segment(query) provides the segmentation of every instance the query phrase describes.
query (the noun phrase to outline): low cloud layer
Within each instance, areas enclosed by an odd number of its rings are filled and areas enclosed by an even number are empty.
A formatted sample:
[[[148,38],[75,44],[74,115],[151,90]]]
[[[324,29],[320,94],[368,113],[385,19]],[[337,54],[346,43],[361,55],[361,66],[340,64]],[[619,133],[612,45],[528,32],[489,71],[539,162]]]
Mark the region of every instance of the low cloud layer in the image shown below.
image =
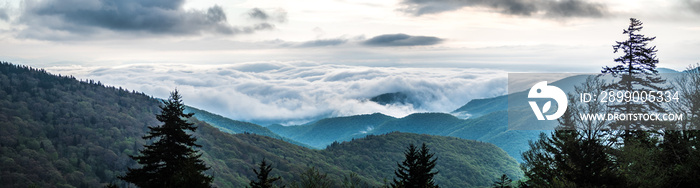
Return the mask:
[[[118,67],[89,68],[76,66],[47,68],[52,73],[72,74],[79,78],[86,78],[98,80],[104,83],[144,92],[162,98],[167,97],[168,92],[176,88],[182,92],[186,104],[217,113],[235,119],[265,124],[277,123],[290,124],[298,124],[324,117],[344,116],[379,112],[398,117],[417,112],[451,112],[472,99],[490,97],[505,94],[506,76],[505,72],[479,69],[407,68],[387,68],[333,65],[322,65],[311,63],[263,63],[213,66],[179,65],[134,65]],[[420,104],[398,104],[383,106],[367,100],[382,93],[404,92]]]
[[[335,46],[344,44],[348,42],[348,40],[346,39],[336,38],[338,39],[321,39],[309,41],[304,42],[296,46],[301,47],[318,47]]]
[[[199,35],[204,33],[229,35],[243,33],[250,33],[260,30],[266,30],[274,28],[272,24],[265,22],[247,26],[231,26],[227,21],[227,17],[222,7],[217,5],[201,10],[187,10],[183,9],[184,0],[162,0],[152,1],[130,0],[109,1],[93,0],[53,0],[35,1],[27,0],[18,21],[28,27],[19,34],[23,37],[43,39],[47,40],[76,39],[102,35],[109,32],[116,33],[128,32],[133,34],[170,35]]]
[[[430,36],[413,36],[405,34],[400,33],[398,34],[386,34],[373,37],[363,42],[363,44],[371,46],[416,46],[433,45],[441,43],[444,40],[439,38]]]
[[[438,0],[434,1],[416,0],[404,0],[400,3],[405,6],[399,10],[418,16],[458,10],[466,7],[485,8],[495,12],[508,15],[525,16],[532,16],[536,14],[542,13],[544,17],[552,18],[585,17],[602,17],[606,15],[607,11],[607,7],[602,4],[592,2],[588,2],[584,0]]]

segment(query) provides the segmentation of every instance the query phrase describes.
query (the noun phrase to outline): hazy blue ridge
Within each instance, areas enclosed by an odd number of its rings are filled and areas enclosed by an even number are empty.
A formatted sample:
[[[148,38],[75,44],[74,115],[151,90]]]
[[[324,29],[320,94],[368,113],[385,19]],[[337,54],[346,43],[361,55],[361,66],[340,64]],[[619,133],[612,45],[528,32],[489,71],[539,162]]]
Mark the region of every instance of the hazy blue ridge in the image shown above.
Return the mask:
[[[474,99],[468,102],[468,103],[453,111],[452,114],[463,117],[468,118],[474,118],[485,115],[492,112],[501,111],[507,110],[508,106],[507,95],[499,96],[498,97],[481,99]]]

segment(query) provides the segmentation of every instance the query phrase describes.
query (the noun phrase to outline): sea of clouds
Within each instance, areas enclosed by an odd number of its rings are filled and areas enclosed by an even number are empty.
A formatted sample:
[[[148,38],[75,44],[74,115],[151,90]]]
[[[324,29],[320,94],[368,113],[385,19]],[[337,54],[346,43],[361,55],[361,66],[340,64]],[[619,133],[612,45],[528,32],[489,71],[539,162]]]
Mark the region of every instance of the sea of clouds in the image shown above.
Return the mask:
[[[142,92],[160,98],[167,98],[173,89],[178,89],[183,96],[185,104],[238,120],[252,122],[264,125],[279,123],[284,125],[301,124],[321,118],[375,113],[377,112],[396,117],[403,117],[412,113],[423,112],[450,112],[465,104],[472,99],[485,98],[506,94],[507,74],[503,71],[483,69],[445,68],[411,68],[355,66],[297,62],[254,62],[228,65],[154,64],[139,64],[97,67],[71,66],[57,66],[45,68],[55,74],[73,75],[79,79],[92,79],[105,84]],[[407,94],[413,103],[381,105],[367,99],[381,94],[399,92]]]

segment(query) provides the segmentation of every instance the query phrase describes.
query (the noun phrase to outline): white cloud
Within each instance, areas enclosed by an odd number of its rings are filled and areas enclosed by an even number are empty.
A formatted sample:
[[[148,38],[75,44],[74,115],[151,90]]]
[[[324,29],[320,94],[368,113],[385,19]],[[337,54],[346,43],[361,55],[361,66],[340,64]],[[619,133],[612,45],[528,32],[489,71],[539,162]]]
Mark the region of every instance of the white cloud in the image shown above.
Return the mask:
[[[176,88],[181,91],[186,104],[226,116],[235,119],[266,124],[272,123],[297,124],[324,117],[343,116],[378,112],[397,117],[401,117],[416,112],[450,112],[472,99],[496,96],[506,93],[506,72],[483,69],[422,68],[397,68],[373,67],[286,62],[259,62],[230,65],[195,65],[175,64],[129,65],[113,67],[85,67],[79,66],[51,67],[45,68],[53,73],[72,74],[78,78],[98,80],[105,84],[119,86],[143,92],[161,98],[168,97],[168,92]],[[415,101],[419,101],[418,105],[408,104],[400,104],[383,106],[366,100],[374,96],[392,92],[404,92]]]

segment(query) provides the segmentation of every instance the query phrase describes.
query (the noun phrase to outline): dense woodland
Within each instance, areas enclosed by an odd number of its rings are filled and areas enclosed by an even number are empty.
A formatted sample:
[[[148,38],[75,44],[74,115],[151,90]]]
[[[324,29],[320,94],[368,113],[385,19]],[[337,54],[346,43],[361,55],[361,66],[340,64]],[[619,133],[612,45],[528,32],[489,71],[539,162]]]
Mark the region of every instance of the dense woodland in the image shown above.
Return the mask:
[[[134,163],[127,156],[134,154],[145,142],[140,138],[148,125],[153,125],[157,122],[151,114],[157,113],[159,101],[143,94],[127,91],[121,88],[107,87],[98,82],[90,81],[79,81],[72,77],[51,75],[42,70],[2,63],[0,67],[0,140],[2,185],[12,187],[23,187],[34,185],[41,187],[99,187],[102,183],[115,181],[115,177]]]
[[[125,174],[128,167],[135,167],[136,163],[128,155],[137,155],[147,141],[141,138],[147,133],[148,127],[161,124],[155,118],[161,104],[159,100],[140,93],[106,86],[94,81],[80,81],[68,76],[51,75],[42,70],[0,62],[0,164],[0,184],[4,187],[100,187],[111,183],[124,187],[125,183],[115,177]],[[235,134],[224,132],[197,119],[188,119],[199,128],[194,134],[201,146],[202,159],[211,169],[204,173],[214,177],[213,185],[219,187],[245,187],[256,177],[253,170],[264,159],[274,166],[270,174],[281,177],[279,184],[290,184],[303,181],[305,172],[313,168],[317,173],[325,176],[333,187],[342,186],[344,178],[352,176],[363,184],[380,186],[393,179],[397,163],[404,159],[403,152],[408,145],[426,143],[439,159],[435,168],[440,173],[435,176],[435,182],[442,187],[458,187],[487,186],[504,174],[516,179],[523,177],[516,161],[499,148],[492,144],[456,138],[405,133],[392,133],[357,139],[348,142],[336,143],[323,150],[311,149],[266,136],[245,133]],[[183,96],[186,104],[188,96]]]

